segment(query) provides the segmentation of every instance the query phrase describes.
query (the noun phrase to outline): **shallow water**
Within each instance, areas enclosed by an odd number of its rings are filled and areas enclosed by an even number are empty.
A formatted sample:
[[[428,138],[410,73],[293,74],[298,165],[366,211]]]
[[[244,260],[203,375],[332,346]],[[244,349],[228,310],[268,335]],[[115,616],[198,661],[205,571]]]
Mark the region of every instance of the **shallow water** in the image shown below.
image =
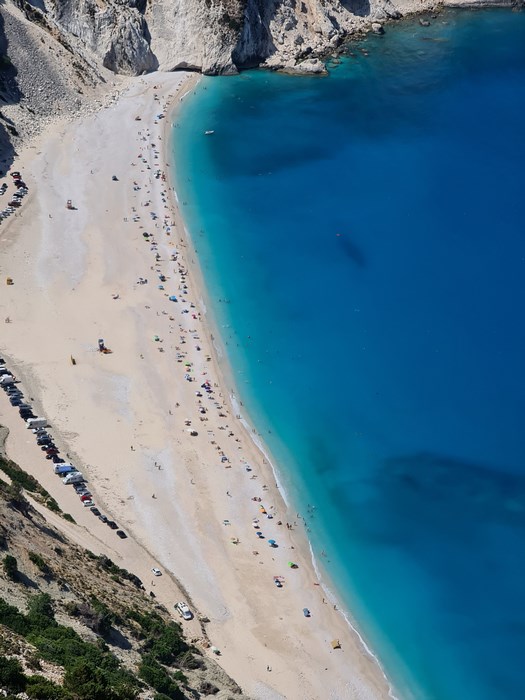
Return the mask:
[[[525,73],[525,13],[492,10],[444,13],[427,28],[408,21],[353,47],[353,54],[323,79],[249,72],[235,78],[203,80],[182,111],[175,133],[179,196],[207,283],[211,304],[242,400],[278,462],[283,482],[309,524],[314,550],[403,698],[491,700],[525,697],[524,649],[525,510],[525,232],[523,212]]]

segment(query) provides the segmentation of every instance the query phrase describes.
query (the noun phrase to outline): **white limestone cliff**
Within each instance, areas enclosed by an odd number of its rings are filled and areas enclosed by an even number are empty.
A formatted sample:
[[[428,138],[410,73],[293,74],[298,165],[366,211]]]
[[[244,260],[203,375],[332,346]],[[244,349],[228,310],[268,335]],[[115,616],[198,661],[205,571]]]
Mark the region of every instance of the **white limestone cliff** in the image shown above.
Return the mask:
[[[399,18],[410,13],[436,8],[441,4],[509,4],[514,0],[3,0],[19,7],[31,21],[36,22],[74,46],[88,60],[93,60],[114,72],[134,75],[158,69],[168,71],[180,68],[188,68],[211,74],[235,73],[241,67],[259,65],[290,70],[301,63],[303,72],[306,59],[316,59],[337,46],[350,35],[361,30],[370,29],[373,23]]]

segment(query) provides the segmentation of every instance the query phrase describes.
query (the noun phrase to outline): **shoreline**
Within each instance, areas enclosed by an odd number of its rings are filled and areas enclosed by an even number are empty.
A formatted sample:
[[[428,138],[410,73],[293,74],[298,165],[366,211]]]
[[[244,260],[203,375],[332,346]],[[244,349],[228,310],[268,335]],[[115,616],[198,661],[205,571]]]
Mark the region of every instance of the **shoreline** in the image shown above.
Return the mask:
[[[174,185],[176,178],[176,168],[171,166],[170,184],[172,184],[173,204],[184,232],[185,241],[194,257],[191,262],[189,268],[195,276],[195,285],[202,297],[200,301],[204,308],[203,312],[207,320],[207,328],[206,333],[215,352],[214,360],[220,385],[232,387],[228,393],[228,398],[233,414],[242,426],[247,437],[262,456],[266,468],[271,474],[275,482],[277,498],[281,499],[287,512],[296,513],[296,505],[287,492],[279,472],[279,460],[274,457],[262,434],[257,430],[256,423],[252,418],[242,399],[241,391],[237,383],[220,330],[220,327],[213,312],[213,304],[210,298],[210,291],[206,284],[188,222],[184,218]],[[388,676],[379,658],[359,629],[357,621],[353,617],[351,610],[343,603],[336,584],[322,564],[316,557],[307,530],[306,520],[297,511],[297,515],[300,520],[300,533],[304,541],[303,545],[320,586],[327,600],[342,617],[351,634],[357,637],[362,648],[376,666],[388,688],[388,697],[392,700],[401,700],[391,680]],[[175,147],[171,143],[171,152]]]
[[[122,119],[147,106],[156,82],[164,100],[173,90],[173,75],[154,75],[132,80],[114,107],[43,135],[44,148],[32,158],[40,184],[21,161],[13,166],[23,171],[31,191],[19,214],[0,228],[2,274],[12,274],[15,281],[0,306],[13,319],[2,343],[21,376],[26,395],[32,396],[60,439],[93,484],[97,501],[126,529],[130,538],[121,544],[79,506],[77,499],[47,469],[44,486],[79,523],[79,529],[118,550],[130,570],[147,571],[149,562],[138,562],[146,550],[193,595],[190,604],[212,620],[206,626],[211,642],[223,652],[218,662],[252,697],[326,697],[327,683],[320,670],[329,671],[331,697],[388,697],[381,670],[349,631],[346,621],[323,606],[310,582],[316,578],[302,529],[286,532],[265,519],[264,529],[279,540],[279,548],[254,557],[249,551],[255,542],[249,519],[258,514],[257,505],[248,501],[254,490],[284,520],[279,490],[247,481],[241,465],[254,464],[253,471],[272,484],[250,433],[239,428],[231,413],[226,416],[242,454],[220,471],[203,473],[216,458],[202,428],[197,440],[185,433],[182,416],[195,415],[195,396],[164,360],[174,347],[145,340],[167,316],[166,301],[153,284],[137,286],[123,280],[144,270],[146,243],[127,215],[149,185],[155,211],[163,211],[161,191],[149,173],[155,160],[149,150],[143,177],[129,168],[129,159],[137,160],[134,151],[127,151],[126,134],[115,136]],[[12,430],[6,444],[9,455],[41,480],[43,468],[17,414],[0,395],[1,420]],[[199,327],[201,349],[188,354],[193,376],[223,378],[208,324],[186,314],[190,323],[179,324],[179,337],[191,343],[191,326]],[[184,276],[196,310],[204,293],[196,273],[201,271],[181,251],[177,254],[190,273]],[[159,601],[173,608],[175,580],[167,576],[153,583]],[[114,356],[102,357],[93,349],[97,336],[106,337]],[[210,403],[206,409],[215,438],[226,422],[214,413]],[[81,142],[95,139],[109,135],[105,156]],[[99,188],[89,173],[105,178],[114,169],[120,182]],[[288,548],[296,547],[292,558],[300,562],[297,573],[284,569]],[[306,627],[300,611],[305,598],[316,624]],[[274,587],[270,577],[279,571],[287,576],[284,591]],[[185,230],[180,212],[170,211],[174,231]],[[73,216],[63,207],[67,189],[78,209]],[[177,334],[175,316],[179,316],[182,298],[173,314],[173,326],[163,324],[164,332]],[[176,104],[164,116],[162,140],[166,149],[168,124]],[[175,545],[161,527],[168,521],[179,537]],[[156,249],[164,260],[170,241],[160,240]],[[173,395],[181,399],[176,421],[172,420]],[[233,547],[220,514],[240,543]],[[339,637],[343,650],[333,651],[328,642]],[[231,397],[217,386],[221,407]],[[182,625],[189,634],[199,635],[197,619],[194,626]],[[155,130],[144,117],[135,127]],[[130,95],[139,84],[147,87],[140,95]],[[74,370],[67,361],[70,353],[78,359]],[[132,182],[139,182],[140,194],[132,194]],[[199,481],[196,500],[190,479]],[[228,488],[241,492],[233,503]],[[133,541],[145,544],[129,554]],[[60,142],[60,158],[50,156]],[[156,461],[163,466],[158,472],[151,465]],[[270,614],[277,604],[278,620]],[[203,362],[206,351],[214,359]],[[228,454],[237,447],[229,441]],[[266,572],[264,584],[258,571]]]

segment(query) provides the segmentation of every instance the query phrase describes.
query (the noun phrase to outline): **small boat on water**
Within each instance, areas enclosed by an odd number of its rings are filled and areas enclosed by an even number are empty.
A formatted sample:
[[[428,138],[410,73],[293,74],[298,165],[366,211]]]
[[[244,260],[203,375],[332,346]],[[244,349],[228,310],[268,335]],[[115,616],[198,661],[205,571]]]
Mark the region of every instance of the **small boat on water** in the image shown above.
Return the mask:
[[[215,133],[214,130],[206,130],[204,133],[204,135],[211,135]]]

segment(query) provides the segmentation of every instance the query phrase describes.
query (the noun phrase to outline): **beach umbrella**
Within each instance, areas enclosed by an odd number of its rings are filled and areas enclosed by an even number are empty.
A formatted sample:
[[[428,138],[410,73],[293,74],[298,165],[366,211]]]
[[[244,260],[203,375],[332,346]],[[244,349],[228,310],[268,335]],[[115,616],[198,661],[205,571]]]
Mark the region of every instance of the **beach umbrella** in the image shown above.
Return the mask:
[[[273,547],[274,546],[276,545],[276,541],[272,539],[270,539],[269,541],[268,539],[268,544]]]
[[[169,295],[169,300],[173,302],[177,302],[177,297],[175,295],[171,295],[170,297]]]

